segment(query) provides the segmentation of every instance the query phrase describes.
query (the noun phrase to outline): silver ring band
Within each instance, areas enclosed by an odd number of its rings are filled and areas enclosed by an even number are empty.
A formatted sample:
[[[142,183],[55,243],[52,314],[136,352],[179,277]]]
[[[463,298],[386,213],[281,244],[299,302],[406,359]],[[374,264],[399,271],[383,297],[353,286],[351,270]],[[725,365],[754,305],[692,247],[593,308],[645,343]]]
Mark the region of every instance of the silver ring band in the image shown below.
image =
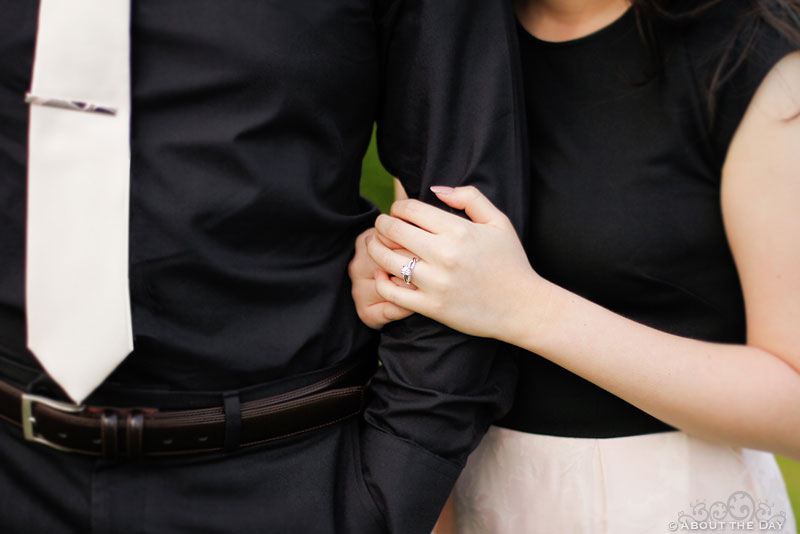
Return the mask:
[[[405,283],[410,284],[412,280],[412,273],[414,268],[416,264],[419,260],[415,257],[406,265],[402,266],[401,270],[401,274]]]

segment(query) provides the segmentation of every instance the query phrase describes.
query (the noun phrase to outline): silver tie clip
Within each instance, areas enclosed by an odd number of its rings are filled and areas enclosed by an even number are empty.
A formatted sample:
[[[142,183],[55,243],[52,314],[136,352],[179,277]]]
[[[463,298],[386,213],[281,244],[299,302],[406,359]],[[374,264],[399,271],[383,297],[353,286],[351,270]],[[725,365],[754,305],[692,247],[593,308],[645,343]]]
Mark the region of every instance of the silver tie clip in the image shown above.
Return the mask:
[[[59,108],[77,111],[104,114],[113,116],[117,114],[117,109],[113,107],[100,105],[87,102],[48,97],[37,96],[26,92],[25,99],[26,104]]]

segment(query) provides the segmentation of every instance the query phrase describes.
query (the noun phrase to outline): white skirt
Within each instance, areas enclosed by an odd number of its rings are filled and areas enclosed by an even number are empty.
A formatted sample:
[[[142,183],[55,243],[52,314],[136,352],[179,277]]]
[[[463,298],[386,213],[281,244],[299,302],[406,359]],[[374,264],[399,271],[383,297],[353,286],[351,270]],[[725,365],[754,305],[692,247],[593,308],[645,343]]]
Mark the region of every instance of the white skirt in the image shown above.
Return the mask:
[[[772,454],[714,444],[691,437],[681,432],[668,432],[620,438],[596,439],[553,437],[492,427],[470,458],[454,490],[455,515],[459,534],[593,534],[598,533],[635,534],[679,532],[712,533],[775,532],[796,534],[796,526],[782,477]]]

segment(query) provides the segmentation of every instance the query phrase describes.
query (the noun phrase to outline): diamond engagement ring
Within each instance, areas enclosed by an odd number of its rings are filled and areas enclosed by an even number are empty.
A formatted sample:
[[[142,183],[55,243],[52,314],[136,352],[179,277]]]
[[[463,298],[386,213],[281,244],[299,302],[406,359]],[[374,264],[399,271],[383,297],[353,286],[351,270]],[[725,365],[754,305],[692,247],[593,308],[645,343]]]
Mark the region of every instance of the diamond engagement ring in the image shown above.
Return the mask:
[[[400,272],[402,276],[405,283],[410,285],[412,278],[412,272],[418,260],[415,256],[408,264],[403,266]]]

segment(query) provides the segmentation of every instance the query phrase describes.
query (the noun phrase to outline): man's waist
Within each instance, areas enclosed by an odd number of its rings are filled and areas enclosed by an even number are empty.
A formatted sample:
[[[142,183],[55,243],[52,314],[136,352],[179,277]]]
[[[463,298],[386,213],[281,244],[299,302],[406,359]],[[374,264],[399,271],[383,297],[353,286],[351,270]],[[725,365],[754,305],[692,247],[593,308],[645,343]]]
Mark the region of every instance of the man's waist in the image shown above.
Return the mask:
[[[102,398],[94,395],[86,405],[77,406],[48,397],[23,391],[5,382],[0,382],[0,418],[21,427],[27,440],[68,452],[109,457],[159,456],[231,450],[287,437],[327,426],[358,414],[362,408],[364,388],[375,368],[376,360],[351,358],[332,367],[305,374],[280,383],[280,393],[275,393],[276,384],[261,384],[231,391],[203,392],[140,390],[117,391],[120,403],[106,404]],[[203,407],[175,409],[165,408],[165,398],[171,403],[198,404]],[[299,380],[305,385],[296,386]]]
[[[244,381],[237,387],[219,387],[190,389],[143,382],[139,383],[132,381],[119,382],[114,380],[114,375],[87,398],[86,404],[121,406],[151,406],[163,410],[175,410],[203,408],[216,405],[221,396],[235,392],[243,402],[278,395],[314,384],[329,377],[338,376],[344,370],[354,368],[356,371],[345,373],[337,383],[340,387],[362,384],[374,373],[377,362],[377,348],[370,345],[330,365],[308,371],[294,373],[286,372],[265,381]],[[58,387],[53,384],[33,357],[29,355],[27,359],[8,354],[0,346],[0,380],[22,390],[47,396],[56,400],[67,400]]]

